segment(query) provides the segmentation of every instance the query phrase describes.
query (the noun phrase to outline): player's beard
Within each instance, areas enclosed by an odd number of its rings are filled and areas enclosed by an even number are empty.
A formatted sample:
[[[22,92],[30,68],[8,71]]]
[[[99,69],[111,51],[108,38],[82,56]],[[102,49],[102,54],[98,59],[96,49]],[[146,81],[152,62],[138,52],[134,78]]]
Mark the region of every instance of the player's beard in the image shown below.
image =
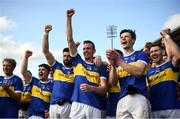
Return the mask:
[[[64,60],[63,62],[66,67],[72,67],[72,60],[68,61],[70,60]]]

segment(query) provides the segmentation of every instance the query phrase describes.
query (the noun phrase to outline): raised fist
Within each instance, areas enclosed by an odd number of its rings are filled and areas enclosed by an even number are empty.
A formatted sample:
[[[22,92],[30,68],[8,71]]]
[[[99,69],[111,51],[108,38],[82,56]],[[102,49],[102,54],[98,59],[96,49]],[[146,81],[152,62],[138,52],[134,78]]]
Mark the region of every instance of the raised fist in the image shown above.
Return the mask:
[[[72,17],[73,16],[75,12],[74,9],[69,9],[66,11],[67,17]]]
[[[171,29],[168,28],[163,30],[159,33],[163,36],[167,34],[170,34],[171,30]]]
[[[48,33],[52,30],[52,25],[46,25],[45,28],[45,32]]]
[[[32,51],[28,50],[26,51],[25,52],[25,57],[27,58],[31,56],[32,56]]]

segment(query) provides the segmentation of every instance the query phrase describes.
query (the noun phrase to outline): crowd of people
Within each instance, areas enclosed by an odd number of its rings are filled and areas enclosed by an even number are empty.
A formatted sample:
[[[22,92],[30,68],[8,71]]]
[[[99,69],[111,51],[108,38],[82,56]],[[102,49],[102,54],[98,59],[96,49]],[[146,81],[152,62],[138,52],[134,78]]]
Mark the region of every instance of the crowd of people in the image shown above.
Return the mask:
[[[72,17],[76,12],[72,9],[67,9],[66,14],[67,19],[66,23],[67,47],[63,49],[63,63],[57,61],[49,49],[49,34],[52,29],[52,25],[46,25],[44,29],[44,36],[42,42],[42,51],[48,63],[39,64],[38,77],[34,77],[28,67],[29,57],[33,56],[33,52],[29,50],[25,51],[21,67],[22,79],[13,73],[16,66],[16,61],[12,58],[5,58],[2,62],[2,66],[4,74],[1,74],[0,79],[0,118],[36,118],[40,119],[47,118],[57,119],[70,118],[74,119],[75,118],[114,118],[123,119],[128,118],[132,119],[147,118],[180,118],[180,100],[178,99],[180,86],[179,80],[180,62],[180,49],[172,39],[170,35],[170,29],[165,29],[160,32],[162,39],[161,44],[153,43],[147,43],[142,51],[136,51],[132,48],[136,40],[136,36],[135,31],[128,29],[124,29],[120,31],[120,44],[124,51],[123,52],[117,49],[107,49],[105,54],[109,62],[102,61],[101,56],[95,56],[96,48],[94,43],[88,39],[83,42],[83,57],[79,54],[77,49],[80,44],[79,42],[75,42],[73,38]]]

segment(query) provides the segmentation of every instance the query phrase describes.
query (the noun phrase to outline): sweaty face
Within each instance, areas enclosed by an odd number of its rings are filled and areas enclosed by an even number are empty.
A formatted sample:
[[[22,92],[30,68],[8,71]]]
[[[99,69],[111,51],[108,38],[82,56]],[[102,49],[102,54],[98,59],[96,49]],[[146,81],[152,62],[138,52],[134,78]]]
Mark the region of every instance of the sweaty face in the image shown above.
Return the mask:
[[[69,52],[64,52],[63,55],[63,62],[65,66],[70,67],[72,66],[72,59]]]
[[[85,60],[89,60],[89,59],[93,58],[94,52],[95,54],[95,50],[92,45],[93,44],[87,43],[85,45],[84,43],[83,49],[83,53]]]
[[[6,61],[4,61],[3,64],[3,71],[6,76],[8,76],[12,75],[14,68],[10,62]]]
[[[150,52],[150,56],[153,62],[154,63],[155,63],[159,64],[162,60],[163,57],[162,50],[159,46],[154,46],[156,47],[151,47]]]
[[[42,80],[42,81],[47,79],[49,74],[49,72],[46,68],[42,67],[39,67],[38,74],[40,80]]]
[[[134,40],[129,32],[125,32],[121,34],[120,38],[120,42],[123,49],[128,49],[132,48],[133,45],[135,41],[135,38]]]

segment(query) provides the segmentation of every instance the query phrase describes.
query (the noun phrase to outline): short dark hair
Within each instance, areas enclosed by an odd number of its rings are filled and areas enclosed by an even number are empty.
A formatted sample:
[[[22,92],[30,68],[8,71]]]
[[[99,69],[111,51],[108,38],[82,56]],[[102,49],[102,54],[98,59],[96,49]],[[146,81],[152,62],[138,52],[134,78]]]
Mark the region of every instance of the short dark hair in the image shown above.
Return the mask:
[[[153,47],[156,47],[157,46],[161,48],[162,49],[163,49],[162,45],[159,43],[152,43],[150,49]]]
[[[127,32],[131,34],[132,38],[136,40],[136,35],[135,31],[134,31],[130,29],[124,29],[120,31],[120,37],[121,35],[121,34]]]
[[[67,47],[63,49],[63,54],[65,52],[69,52],[69,47],[68,49]]]
[[[42,64],[40,64],[39,67],[43,67],[49,71],[51,71],[51,69],[49,65],[44,63]]]
[[[3,62],[7,61],[8,62],[12,65],[13,69],[14,68],[16,67],[16,63],[15,59],[10,58],[7,58],[3,59]]]
[[[88,43],[92,44],[94,50],[95,48],[95,46],[93,42],[89,40],[85,40],[84,42],[83,40],[83,44],[87,44]]]

